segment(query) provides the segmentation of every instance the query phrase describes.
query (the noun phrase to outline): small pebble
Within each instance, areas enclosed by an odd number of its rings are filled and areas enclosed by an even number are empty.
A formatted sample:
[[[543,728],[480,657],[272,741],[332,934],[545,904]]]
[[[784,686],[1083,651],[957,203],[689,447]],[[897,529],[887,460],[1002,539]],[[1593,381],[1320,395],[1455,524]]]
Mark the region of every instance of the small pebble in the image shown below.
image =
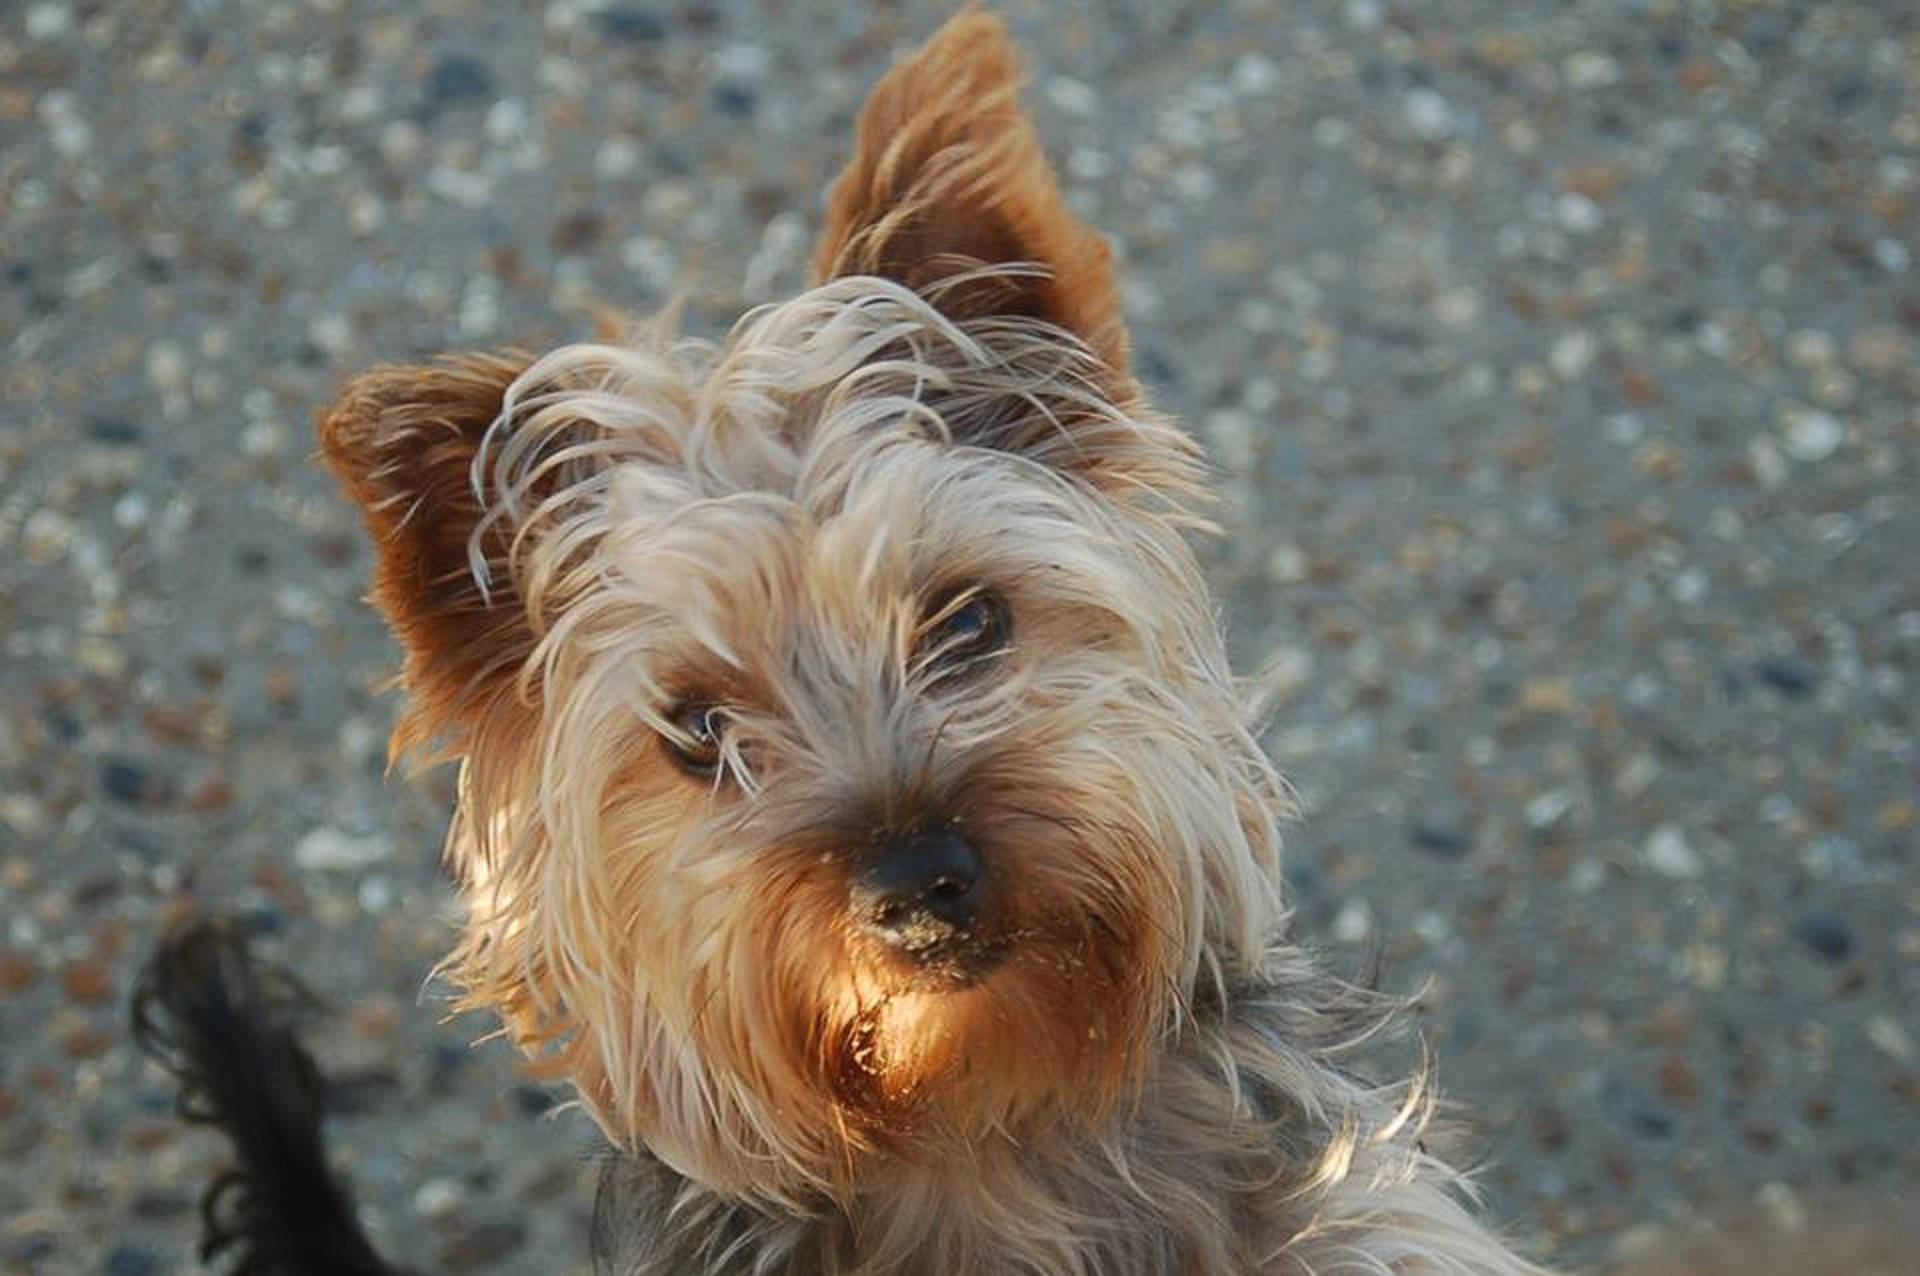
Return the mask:
[[[1453,829],[1418,822],[1409,831],[1409,839],[1416,848],[1446,858],[1456,858],[1465,855],[1471,848],[1471,840],[1463,833]]]
[[[437,1219],[449,1216],[461,1207],[467,1195],[462,1186],[455,1180],[448,1178],[432,1178],[421,1184],[414,1194],[412,1204],[414,1211],[424,1218]]]
[[[1795,934],[1812,952],[1824,959],[1833,962],[1843,961],[1852,954],[1855,946],[1854,933],[1849,924],[1837,914],[1822,910],[1806,913],[1795,925]]]
[[[163,1269],[159,1259],[149,1250],[129,1244],[118,1244],[108,1252],[104,1266],[106,1276],[158,1276]]]
[[[593,14],[593,21],[601,33],[614,40],[631,43],[652,43],[664,39],[668,34],[667,22],[657,11],[629,6],[618,6],[600,10]]]
[[[1802,661],[1792,657],[1775,657],[1761,660],[1755,665],[1755,674],[1761,681],[1791,699],[1804,699],[1814,691],[1815,677],[1813,670]]]
[[[1429,140],[1439,140],[1449,137],[1455,132],[1457,125],[1454,109],[1441,94],[1425,87],[1416,87],[1407,91],[1402,104],[1403,118],[1411,131],[1418,137]]]
[[[1577,90],[1589,90],[1607,87],[1617,83],[1620,77],[1619,65],[1613,57],[1601,51],[1588,50],[1577,53],[1568,58],[1562,67],[1568,86]]]
[[[1839,420],[1830,413],[1819,409],[1801,408],[1790,412],[1787,417],[1781,444],[1793,459],[1804,462],[1818,462],[1831,457],[1845,440],[1845,430]]]
[[[152,770],[128,759],[114,758],[103,761],[99,769],[99,777],[102,790],[110,799],[128,806],[140,806],[158,802],[165,797],[167,785]]]
[[[1648,838],[1643,849],[1643,857],[1648,866],[1661,875],[1679,879],[1699,878],[1704,867],[1701,857],[1680,828],[1672,824],[1663,824],[1656,827]]]
[[[1574,807],[1574,796],[1565,789],[1554,789],[1536,796],[1527,803],[1524,816],[1530,828],[1537,832],[1549,831],[1562,822]]]
[[[491,96],[493,89],[493,75],[485,64],[473,58],[450,54],[437,61],[430,74],[427,87],[431,100],[444,104],[485,100]]]
[[[1351,899],[1343,904],[1332,921],[1330,929],[1335,938],[1341,942],[1351,944],[1364,943],[1372,933],[1374,926],[1372,910],[1365,900]]]
[[[389,859],[394,849],[391,837],[382,831],[356,835],[326,825],[310,830],[296,842],[293,852],[295,861],[300,867],[310,870],[353,870],[365,868]]]
[[[1591,365],[1597,352],[1597,344],[1592,334],[1584,329],[1576,329],[1559,335],[1554,342],[1549,355],[1549,366],[1562,381],[1573,381],[1584,375]]]

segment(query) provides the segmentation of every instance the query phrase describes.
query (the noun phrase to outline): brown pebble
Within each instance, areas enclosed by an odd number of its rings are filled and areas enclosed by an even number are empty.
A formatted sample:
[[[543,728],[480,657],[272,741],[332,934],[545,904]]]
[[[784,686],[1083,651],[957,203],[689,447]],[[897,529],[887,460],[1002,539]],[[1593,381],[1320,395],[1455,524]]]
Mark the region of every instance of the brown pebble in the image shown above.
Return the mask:
[[[62,991],[69,1000],[84,1005],[99,1005],[113,998],[115,990],[112,970],[106,963],[92,958],[71,961],[62,968],[60,976]]]
[[[1520,697],[1520,707],[1529,713],[1542,714],[1568,714],[1575,710],[1577,703],[1573,686],[1568,680],[1555,678],[1539,678],[1530,680],[1523,685]]]
[[[1880,831],[1887,833],[1899,833],[1911,831],[1920,825],[1920,809],[1912,801],[1896,797],[1885,802],[1877,810],[1876,821]]]
[[[38,975],[38,966],[27,954],[14,950],[0,951],[0,991],[10,995],[21,993],[34,983]]]
[[[1541,1105],[1530,1114],[1529,1123],[1530,1132],[1537,1145],[1547,1151],[1557,1151],[1567,1143],[1570,1131],[1566,1118],[1558,1109],[1550,1105]]]
[[[1691,1007],[1683,1001],[1671,1001],[1662,1005],[1643,1024],[1640,1035],[1650,1043],[1674,1049],[1685,1045],[1691,1036],[1694,1023],[1694,1015]]]
[[[1718,82],[1719,72],[1712,59],[1705,56],[1698,56],[1689,59],[1680,66],[1677,73],[1680,86],[1689,93],[1697,93],[1713,86]]]
[[[1603,534],[1609,545],[1618,554],[1628,554],[1636,552],[1654,543],[1658,538],[1659,533],[1657,528],[1643,519],[1624,515],[1612,515],[1603,521]]]
[[[1690,1106],[1698,1102],[1700,1091],[1698,1079],[1687,1063],[1677,1055],[1669,1055],[1660,1062],[1656,1074],[1659,1091],[1669,1101],[1680,1106]]]
[[[201,777],[190,785],[184,798],[186,809],[196,812],[215,812],[227,809],[233,801],[233,788],[231,783],[224,775],[210,773]]]
[[[96,958],[110,962],[117,958],[126,948],[128,925],[124,919],[111,917],[102,920],[94,928],[91,935],[92,953]]]
[[[1649,477],[1662,482],[1677,481],[1684,476],[1684,462],[1680,452],[1672,446],[1657,440],[1649,440],[1640,444],[1632,452],[1632,462],[1641,472]]]
[[[1636,405],[1646,405],[1659,399],[1658,385],[1650,374],[1639,368],[1627,367],[1620,370],[1618,377],[1621,390],[1626,400]]]
[[[1498,442],[1497,449],[1501,462],[1510,469],[1528,471],[1540,469],[1552,461],[1554,451],[1552,434],[1543,429],[1526,431]]]
[[[124,1140],[130,1149],[145,1152],[170,1145],[176,1141],[181,1127],[176,1121],[147,1121],[132,1125],[125,1131]]]
[[[1616,193],[1628,176],[1628,170],[1624,164],[1604,161],[1593,161],[1574,165],[1563,176],[1560,183],[1563,190],[1583,195],[1599,203],[1603,203]]]
[[[363,1002],[353,1008],[348,1017],[349,1024],[356,1035],[368,1039],[384,1039],[392,1036],[400,1021],[399,1011],[391,1001],[382,999]]]
[[[117,1039],[115,1034],[90,1027],[73,1030],[64,1034],[59,1038],[62,1052],[70,1059],[76,1060],[92,1058],[104,1053]]]
[[[282,665],[271,669],[265,674],[264,684],[267,697],[277,706],[290,707],[297,703],[298,691],[298,674],[290,667]]]
[[[1607,1151],[1603,1158],[1603,1165],[1606,1173],[1613,1183],[1622,1190],[1631,1190],[1636,1180],[1636,1175],[1631,1159],[1618,1149],[1614,1148]]]
[[[155,705],[148,708],[144,715],[144,723],[148,731],[158,739],[172,743],[188,743],[198,736],[198,718],[189,708],[175,705]]]

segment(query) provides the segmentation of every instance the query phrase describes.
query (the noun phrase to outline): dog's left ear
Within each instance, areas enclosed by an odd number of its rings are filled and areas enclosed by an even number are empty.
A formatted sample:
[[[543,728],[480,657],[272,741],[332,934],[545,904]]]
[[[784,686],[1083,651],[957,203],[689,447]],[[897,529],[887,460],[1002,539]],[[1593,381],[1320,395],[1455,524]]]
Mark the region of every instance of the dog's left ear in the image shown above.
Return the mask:
[[[858,122],[855,156],[830,190],[824,232],[813,261],[817,280],[864,273],[890,278],[935,297],[943,312],[959,320],[994,315],[1023,315],[1044,319],[1072,332],[1094,352],[1105,370],[1102,389],[1117,403],[1137,395],[1129,368],[1127,339],[1104,238],[1068,213],[1031,122],[1019,106],[1020,67],[1000,22],[971,9],[950,21],[918,53],[895,66],[872,91]],[[978,267],[1030,263],[1039,273],[995,277],[938,288],[942,281]]]
[[[372,597],[404,648],[408,703],[393,736],[396,750],[424,748],[458,756],[493,711],[505,705],[535,640],[510,570],[510,538],[504,528],[485,530],[473,475],[475,459],[510,387],[528,360],[509,354],[467,356],[428,365],[383,367],[357,377],[317,421],[323,458],[359,508],[377,550]],[[483,592],[475,568],[489,579]]]

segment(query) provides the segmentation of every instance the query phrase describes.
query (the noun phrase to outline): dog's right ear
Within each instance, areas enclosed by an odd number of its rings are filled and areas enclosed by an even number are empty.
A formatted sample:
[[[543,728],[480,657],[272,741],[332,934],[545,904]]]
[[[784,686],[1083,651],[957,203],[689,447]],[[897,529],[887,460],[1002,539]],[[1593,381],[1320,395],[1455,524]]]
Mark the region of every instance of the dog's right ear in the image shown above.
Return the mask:
[[[514,693],[514,683],[533,647],[533,631],[508,569],[509,529],[485,525],[474,479],[475,463],[511,385],[528,364],[527,358],[504,354],[464,356],[427,365],[382,367],[355,378],[317,421],[323,457],[360,509],[377,553],[372,596],[404,648],[408,704],[392,737],[395,753],[425,747],[438,756],[460,755],[490,708]],[[485,572],[484,591],[475,569]]]

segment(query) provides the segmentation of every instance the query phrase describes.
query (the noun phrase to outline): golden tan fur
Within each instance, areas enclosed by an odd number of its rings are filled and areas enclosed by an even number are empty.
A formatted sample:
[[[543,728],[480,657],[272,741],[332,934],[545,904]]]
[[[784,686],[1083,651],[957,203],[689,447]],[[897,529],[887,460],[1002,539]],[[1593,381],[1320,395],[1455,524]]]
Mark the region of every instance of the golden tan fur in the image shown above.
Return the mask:
[[[1421,1079],[1374,1087],[1346,1071],[1352,1047],[1380,1029],[1392,1007],[1331,977],[1290,941],[1278,887],[1283,788],[1245,726],[1211,601],[1185,536],[1205,525],[1200,463],[1188,437],[1145,406],[1133,379],[1104,243],[1066,213],[1017,99],[1016,62],[995,21],[966,12],[881,83],[861,121],[856,157],[833,190],[814,289],[748,315],[717,344],[650,331],[629,342],[371,373],[321,421],[326,458],[364,509],[380,553],[374,594],[406,648],[410,703],[396,743],[464,764],[449,853],[470,913],[450,974],[552,1073],[567,1077],[626,1158],[609,1178],[601,1215],[609,1269],[625,1273],[1290,1273],[1522,1273],[1534,1270],[1471,1217],[1464,1181],[1425,1148],[1430,1098]],[[881,849],[935,826],[979,849],[978,908],[950,965],[880,938],[849,904],[853,882]],[[1003,609],[1009,640],[956,668],[942,619],[979,597]]]

